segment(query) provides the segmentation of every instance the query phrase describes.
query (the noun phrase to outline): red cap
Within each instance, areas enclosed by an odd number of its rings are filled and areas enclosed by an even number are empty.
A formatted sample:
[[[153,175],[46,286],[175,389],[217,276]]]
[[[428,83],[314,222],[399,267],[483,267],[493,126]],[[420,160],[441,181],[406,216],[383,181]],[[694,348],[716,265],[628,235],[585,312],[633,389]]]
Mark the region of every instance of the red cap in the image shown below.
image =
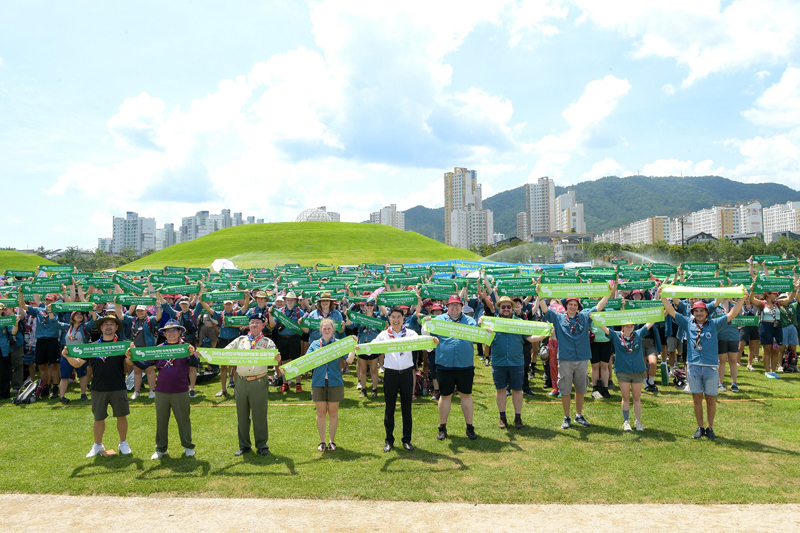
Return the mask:
[[[424,299],[422,303],[422,307],[427,307],[433,305],[433,303],[431,299]]]
[[[570,301],[574,301],[578,304],[579,308],[579,309],[583,307],[582,306],[579,298],[575,297],[569,297],[571,298],[566,298],[563,305],[564,305],[565,308],[566,306]]]
[[[697,301],[699,302],[695,302],[692,306],[691,311],[693,313],[695,309],[701,309],[705,310],[708,314],[708,309],[706,304],[702,301]]]
[[[442,304],[434,303],[431,307],[430,311],[437,310],[443,310],[443,307],[440,305]]]
[[[449,297],[449,298],[446,305],[451,305],[449,304],[456,303],[462,305],[463,305],[463,303],[459,296],[455,295],[453,295]]]
[[[54,294],[55,293],[50,293],[46,295],[45,299],[48,300],[56,300],[58,299],[58,295]]]

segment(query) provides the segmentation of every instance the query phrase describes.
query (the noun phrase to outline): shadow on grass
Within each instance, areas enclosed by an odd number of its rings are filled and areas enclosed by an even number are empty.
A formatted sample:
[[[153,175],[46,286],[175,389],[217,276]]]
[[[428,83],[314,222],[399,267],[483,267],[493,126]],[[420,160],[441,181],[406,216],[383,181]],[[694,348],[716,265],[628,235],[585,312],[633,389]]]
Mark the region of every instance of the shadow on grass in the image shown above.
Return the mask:
[[[115,474],[133,465],[139,470],[144,470],[144,462],[140,457],[116,455],[111,457],[96,456],[95,458],[87,460],[87,463],[76,467],[71,473],[70,478],[80,478],[108,474]]]
[[[418,473],[419,466],[415,465],[408,468],[393,468],[393,464],[404,465],[408,465],[412,462],[422,463],[426,465],[445,465],[441,468],[432,468],[425,470],[432,473],[447,472],[455,470],[468,470],[468,466],[464,462],[457,458],[446,454],[442,454],[418,448],[410,452],[405,450],[401,447],[397,447],[392,451],[384,455],[389,455],[380,470],[382,472],[391,472],[395,473],[408,472]],[[449,462],[453,467],[446,467]]]
[[[793,450],[789,450],[773,446],[760,442],[733,439],[718,435],[715,443],[718,445],[722,445],[739,450],[745,450],[754,452],[784,455],[795,456],[800,456],[800,452]]]
[[[359,452],[345,448],[338,444],[337,445],[337,449],[334,451],[316,452],[320,454],[312,459],[301,464],[310,464],[322,461],[330,461],[347,462],[358,461],[368,459],[376,459],[380,456],[374,453],[369,453]]]
[[[288,457],[274,454],[263,456],[251,452],[243,455],[241,461],[237,460],[210,473],[213,475],[237,477],[242,476],[292,476],[297,474],[294,460]],[[278,472],[270,470],[257,470],[259,471],[248,470],[244,471],[235,469],[243,465],[266,467],[272,465],[284,465],[287,471],[283,472]]]
[[[193,458],[172,458],[168,456],[160,460],[153,461],[154,465],[140,474],[136,479],[145,480],[174,479],[192,477],[207,476],[210,471],[210,462]]]
[[[522,448],[514,442],[506,440],[500,440],[490,437],[485,436],[485,434],[480,433],[475,441],[471,441],[465,436],[449,436],[448,446],[452,453],[456,454],[460,451],[500,453],[506,451],[510,448],[516,451],[522,451]]]

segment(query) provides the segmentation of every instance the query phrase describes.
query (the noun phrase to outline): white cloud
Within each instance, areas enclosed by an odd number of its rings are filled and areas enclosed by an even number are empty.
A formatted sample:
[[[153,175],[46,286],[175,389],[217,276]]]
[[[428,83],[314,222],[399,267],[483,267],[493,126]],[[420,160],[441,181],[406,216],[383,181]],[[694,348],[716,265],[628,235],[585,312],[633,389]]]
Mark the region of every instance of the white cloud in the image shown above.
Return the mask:
[[[509,40],[509,46],[514,47],[520,43],[524,35],[531,32],[537,32],[547,36],[559,33],[559,28],[553,24],[549,23],[546,19],[556,19],[560,20],[566,18],[568,9],[561,0],[523,0],[512,3],[509,12],[509,16],[512,20],[510,27],[511,36]]]
[[[134,98],[127,98],[119,108],[119,112],[108,120],[106,124],[118,145],[136,148],[160,149],[157,137],[157,131],[163,124],[164,119],[163,115],[165,107],[162,99],[152,97],[144,92]]]
[[[756,100],[754,108],[744,111],[742,115],[756,125],[780,128],[790,128],[800,123],[800,68],[794,67],[788,67],[784,72],[779,82],[771,86]]]
[[[725,169],[721,167],[714,169],[712,160],[706,160],[695,163],[691,160],[685,161],[670,158],[668,159],[660,159],[652,163],[644,165],[641,171],[641,175],[646,176],[693,176],[722,175]]]
[[[732,2],[684,0],[665,2],[661,0],[618,0],[612,3],[592,0],[574,0],[583,11],[580,20],[590,20],[602,28],[616,30],[629,37],[636,39],[634,57],[670,57],[690,70],[681,86],[687,87],[711,74],[765,64],[781,64],[796,58],[800,41],[800,4],[794,0],[736,0]]]
[[[618,176],[623,172],[623,167],[618,162],[611,158],[606,157],[602,160],[595,163],[590,170],[582,175],[583,180],[586,181],[593,180],[608,176]]]
[[[774,182],[781,183],[796,189],[800,189],[800,127],[796,127],[786,133],[763,137],[759,136],[745,140],[730,139],[726,141],[727,145],[738,149],[743,158],[744,162],[729,170],[726,177],[743,181],[754,182]]]

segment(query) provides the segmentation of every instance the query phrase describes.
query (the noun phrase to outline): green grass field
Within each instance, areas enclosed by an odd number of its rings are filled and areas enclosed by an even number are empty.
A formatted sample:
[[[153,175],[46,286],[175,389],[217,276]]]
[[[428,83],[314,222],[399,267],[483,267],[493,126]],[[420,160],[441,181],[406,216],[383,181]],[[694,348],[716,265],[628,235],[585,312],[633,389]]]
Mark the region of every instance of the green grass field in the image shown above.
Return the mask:
[[[622,433],[618,391],[614,389],[611,400],[588,400],[584,412],[593,427],[561,430],[561,401],[544,395],[540,374],[532,384],[537,396],[524,403],[525,430],[499,430],[489,368],[477,367],[475,424],[479,437],[474,443],[464,436],[463,418],[455,402],[448,427],[450,439],[436,441],[437,411],[431,399],[419,400],[413,407],[415,452],[397,449],[383,454],[383,400],[358,400],[354,375],[346,377],[346,400],[341,404],[337,451],[320,453],[315,449],[318,442],[314,412],[308,393],[270,394],[270,456],[247,455],[237,459],[236,419],[233,399],[214,399],[219,384],[202,385],[193,403],[192,418],[197,455],[192,459],[183,458],[174,421],[170,433],[172,456],[156,462],[149,459],[154,449],[155,415],[152,400],[133,401],[129,438],[134,456],[84,459],[90,447],[92,416],[87,402],[76,401],[65,407],[50,399],[25,407],[0,404],[0,481],[4,492],[84,494],[307,498],[534,503],[781,503],[796,502],[800,481],[800,393],[800,375],[784,374],[781,380],[767,380],[761,372],[741,371],[739,394],[722,393],[715,427],[719,438],[716,442],[690,439],[695,426],[690,397],[669,386],[656,395],[644,393],[643,432]],[[104,444],[115,449],[118,443],[114,422],[110,418]],[[71,384],[68,395],[76,399],[78,390]],[[399,445],[400,417],[398,408],[396,438]]]
[[[51,261],[43,258],[37,255],[33,255],[11,250],[0,250],[0,274],[8,269],[17,270],[35,270],[38,266],[48,264],[46,265],[55,264]]]
[[[322,222],[304,222],[300,223],[276,223],[247,225],[221,230],[190,242],[178,244],[129,264],[125,268],[157,268],[165,265],[207,267],[217,258],[228,258],[241,268],[271,267],[278,263],[298,263],[302,265],[314,265],[318,263],[345,265],[365,263],[403,263],[460,259],[477,260],[481,258],[468,250],[453,248],[414,232],[404,231],[388,226],[372,224]]]

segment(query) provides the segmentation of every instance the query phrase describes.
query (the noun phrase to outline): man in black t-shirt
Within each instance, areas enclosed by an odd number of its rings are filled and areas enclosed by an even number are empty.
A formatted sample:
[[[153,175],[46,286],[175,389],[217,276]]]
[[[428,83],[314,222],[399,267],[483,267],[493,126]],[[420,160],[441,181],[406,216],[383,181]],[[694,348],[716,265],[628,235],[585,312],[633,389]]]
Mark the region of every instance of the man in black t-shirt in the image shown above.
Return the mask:
[[[92,358],[88,359],[92,369],[91,397],[94,420],[93,428],[94,438],[94,444],[86,457],[90,458],[105,452],[102,440],[105,429],[105,420],[108,416],[108,405],[112,407],[113,416],[117,419],[117,428],[120,439],[119,452],[125,456],[132,453],[126,439],[128,427],[127,416],[130,412],[125,381],[125,360],[130,358],[130,348],[125,355]],[[97,342],[116,342],[120,340],[117,333],[124,325],[113,313],[97,319],[96,324],[103,337]],[[84,359],[69,357],[66,346],[62,354],[73,367],[78,368],[88,361]]]

